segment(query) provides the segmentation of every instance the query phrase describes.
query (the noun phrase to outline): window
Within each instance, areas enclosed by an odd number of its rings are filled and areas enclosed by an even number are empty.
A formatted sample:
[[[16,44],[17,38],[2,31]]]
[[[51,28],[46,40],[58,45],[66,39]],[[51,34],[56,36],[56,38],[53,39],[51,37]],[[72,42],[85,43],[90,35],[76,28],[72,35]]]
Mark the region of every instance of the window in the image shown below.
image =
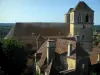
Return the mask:
[[[83,41],[84,39],[84,35],[81,35],[81,36],[80,40]]]
[[[82,17],[79,13],[78,18],[78,23],[82,22]]]
[[[82,23],[82,16],[80,16],[80,20]]]
[[[89,22],[89,18],[88,13],[85,18],[86,22]]]
[[[83,29],[85,29],[85,25],[83,25]]]
[[[80,23],[80,13],[78,16],[78,23]]]
[[[85,65],[86,64],[82,64],[82,68],[84,69]]]
[[[84,39],[84,35],[82,35],[82,41]]]

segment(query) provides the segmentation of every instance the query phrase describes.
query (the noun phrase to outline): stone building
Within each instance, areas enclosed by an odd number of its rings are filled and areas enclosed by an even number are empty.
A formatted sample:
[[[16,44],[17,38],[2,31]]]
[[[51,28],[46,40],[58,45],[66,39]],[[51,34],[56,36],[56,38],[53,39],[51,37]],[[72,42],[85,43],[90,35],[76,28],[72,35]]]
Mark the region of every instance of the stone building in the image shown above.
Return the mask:
[[[73,35],[71,36],[79,35],[80,39],[79,39],[82,45],[85,49],[87,51],[91,51],[92,49],[92,43],[93,29],[92,29],[94,22],[94,11],[83,1],[79,1],[79,3],[74,7],[76,8],[70,8],[68,12],[67,13],[66,15],[65,13],[65,22],[63,23],[52,23],[40,22],[24,23],[16,23],[12,28],[8,34],[5,38],[5,39],[10,38],[17,38],[17,39],[26,43],[28,43],[33,44],[36,48],[36,39],[38,35],[40,35],[44,37],[45,39],[43,40],[47,40],[49,38],[47,37],[60,36],[64,36]],[[34,36],[33,34],[34,32]]]
[[[89,57],[91,52],[92,52],[93,31],[92,26],[93,28],[94,20],[94,11],[83,1],[79,1],[79,3],[74,7],[76,8],[70,8],[66,15],[65,16],[65,22],[63,23],[35,23],[37,22],[29,23],[17,23],[13,26],[11,30],[5,38],[6,39],[10,38],[14,38],[18,39],[18,40],[28,44],[32,44],[33,47],[32,48],[36,50],[37,50],[36,55],[35,57],[37,61],[36,62],[36,69],[40,72],[45,73],[45,75],[49,75],[51,73],[51,75],[53,75],[52,72],[55,75],[59,73],[60,71],[67,70],[67,74],[70,70],[73,71],[77,70],[77,75],[79,75],[82,73],[88,75],[89,68],[87,68],[91,65],[91,61]],[[53,41],[49,41],[48,48],[47,45],[48,39],[54,40]],[[83,72],[84,69],[84,73]]]

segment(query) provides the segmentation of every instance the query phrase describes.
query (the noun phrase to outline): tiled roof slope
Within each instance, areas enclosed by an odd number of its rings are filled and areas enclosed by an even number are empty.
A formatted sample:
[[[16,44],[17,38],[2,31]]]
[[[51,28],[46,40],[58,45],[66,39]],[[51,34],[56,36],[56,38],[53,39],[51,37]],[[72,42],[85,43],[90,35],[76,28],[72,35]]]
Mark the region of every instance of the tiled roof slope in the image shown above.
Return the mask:
[[[67,41],[67,39],[53,38],[56,42],[56,51],[55,52],[59,54],[61,54],[67,52],[68,39]],[[45,41],[43,45],[41,46],[37,52],[37,54],[40,53],[42,53],[40,60],[37,62],[37,65],[41,68],[43,65],[46,59],[47,53],[47,41],[49,40]],[[72,47],[76,47],[73,45],[76,43],[71,44],[74,46]]]
[[[39,67],[42,68],[40,67],[44,64],[47,54],[46,55],[47,52],[47,47],[46,46],[47,40],[40,48],[37,52],[38,53],[42,53],[40,60],[37,62],[38,67]]]
[[[74,8],[70,8],[66,14],[69,14],[72,10]]]
[[[67,52],[68,46],[68,42],[72,43],[73,51],[76,47],[76,41],[74,41],[71,39],[65,38],[67,39],[62,39],[58,38],[56,41],[56,53],[61,54]]]
[[[47,68],[46,67],[45,71],[47,74],[48,75],[50,74],[51,67],[52,65],[52,61],[51,61]]]
[[[91,64],[96,64],[97,63],[98,55],[96,54],[100,53],[100,48],[94,48],[91,50],[93,50],[90,56],[91,62]]]
[[[67,40],[59,39],[57,39],[56,42],[56,53],[61,54],[67,52],[67,44],[68,44]]]
[[[65,35],[67,35],[69,33],[68,29],[70,28],[68,28],[66,23],[58,23],[60,22],[56,23],[47,23],[39,22],[41,23],[37,22],[36,23],[34,22],[32,23],[16,23],[12,28],[8,34],[5,38],[10,38],[15,37],[20,38],[21,37],[28,36],[32,37],[32,33],[35,33],[37,35],[41,34],[39,35],[44,36],[54,36],[59,35],[59,32],[61,32]]]

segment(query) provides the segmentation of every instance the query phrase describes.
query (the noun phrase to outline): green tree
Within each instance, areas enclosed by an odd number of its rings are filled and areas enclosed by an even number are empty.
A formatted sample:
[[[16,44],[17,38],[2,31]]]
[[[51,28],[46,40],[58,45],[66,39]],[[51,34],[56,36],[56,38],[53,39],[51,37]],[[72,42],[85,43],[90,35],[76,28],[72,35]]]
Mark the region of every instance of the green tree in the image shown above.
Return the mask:
[[[100,43],[100,34],[97,34],[93,39],[93,45],[96,46]]]
[[[14,39],[4,39],[3,41],[2,39],[3,46],[3,50],[7,56],[7,57],[9,61],[9,66],[10,70],[9,68],[10,72],[9,70],[10,74],[15,75],[19,75],[24,67],[26,63],[27,52],[26,52],[24,44],[23,44],[20,42]],[[17,74],[12,74],[12,72],[15,73]]]

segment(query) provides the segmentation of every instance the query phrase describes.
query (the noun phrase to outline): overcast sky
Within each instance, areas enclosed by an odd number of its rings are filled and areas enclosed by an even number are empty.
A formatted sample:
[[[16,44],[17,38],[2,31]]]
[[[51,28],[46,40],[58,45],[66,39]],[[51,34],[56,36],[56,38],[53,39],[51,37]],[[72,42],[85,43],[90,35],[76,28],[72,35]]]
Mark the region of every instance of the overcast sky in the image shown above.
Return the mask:
[[[9,23],[8,22],[12,23],[19,22],[62,22],[66,21],[64,19],[64,14],[67,13],[67,10],[68,12],[69,8],[73,7],[71,8],[75,7],[80,0],[0,0],[0,22],[5,22]],[[97,24],[100,24],[100,0],[82,0],[85,1],[95,12],[95,22],[93,23]]]

